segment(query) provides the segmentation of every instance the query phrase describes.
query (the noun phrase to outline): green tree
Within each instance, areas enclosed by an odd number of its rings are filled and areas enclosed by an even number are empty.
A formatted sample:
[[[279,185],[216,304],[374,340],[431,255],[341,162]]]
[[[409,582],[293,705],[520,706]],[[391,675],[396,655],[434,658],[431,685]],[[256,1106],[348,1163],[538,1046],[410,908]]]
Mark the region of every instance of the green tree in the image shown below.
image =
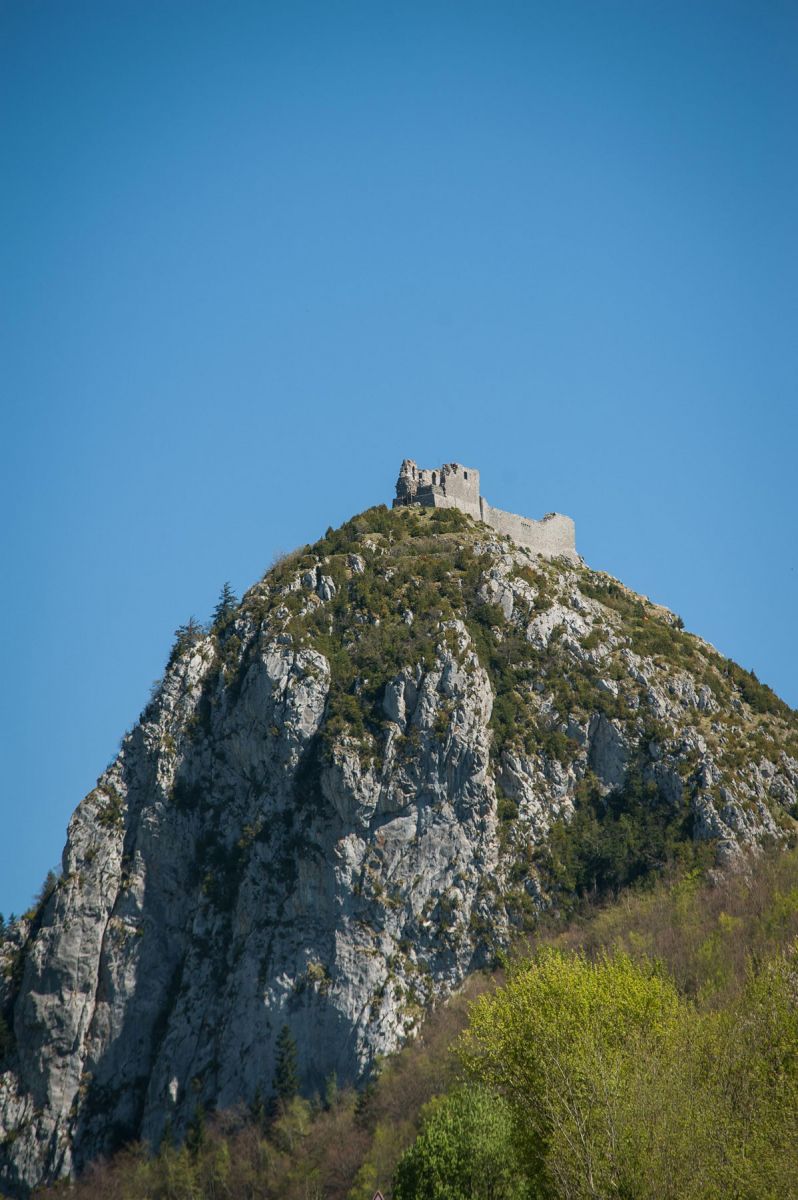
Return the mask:
[[[173,664],[184,652],[199,641],[205,632],[204,627],[192,615],[187,622],[179,626],[175,631],[175,639],[170,656],[169,665]]]
[[[60,872],[55,869],[50,869],[35,899],[35,906],[38,911],[44,906],[55,891],[60,880]]]
[[[649,1062],[676,1037],[685,1010],[672,983],[649,968],[638,966],[621,953],[592,962],[583,957],[546,949],[514,971],[505,987],[476,1001],[460,1049],[471,1074],[506,1099],[514,1115],[530,1178],[539,1194],[579,1199],[642,1194],[634,1189],[635,1167],[626,1124],[627,1104],[639,1061]]]
[[[644,960],[637,965],[621,953],[591,960],[549,949],[514,970],[506,986],[476,1002],[460,1051],[471,1074],[507,1100],[536,1196],[576,1200],[619,1198],[639,1200],[719,1200],[728,1196],[756,1198],[796,1195],[793,1167],[798,1134],[798,952],[798,945],[751,970],[741,994],[727,1007],[702,1011],[678,996],[673,984]]]
[[[795,1164],[798,1145],[798,941],[790,949],[751,969],[742,995],[726,1011],[706,1013],[701,1022],[699,1052],[707,1068],[704,1083],[706,1121],[717,1145],[720,1130],[723,1148],[714,1170],[724,1195],[763,1197],[796,1195]]]
[[[218,628],[226,624],[235,612],[238,606],[238,600],[229,582],[225,582],[220,593],[219,599],[213,613],[212,620],[213,627]]]
[[[422,1112],[422,1128],[414,1143],[403,1155],[396,1170],[393,1193],[395,1200],[520,1200],[531,1195],[514,1139],[512,1114],[507,1102],[480,1086],[460,1087],[446,1096],[433,1099]]]
[[[145,1164],[140,1179],[140,1196],[152,1197],[152,1200],[196,1200],[199,1194],[196,1177],[196,1167],[192,1154],[185,1145],[178,1148],[169,1143],[163,1143],[157,1156]]]
[[[299,1082],[297,1062],[297,1047],[296,1042],[287,1024],[282,1027],[277,1039],[275,1067],[273,1083],[273,1090],[278,1100],[284,1105],[291,1101],[299,1092]]]

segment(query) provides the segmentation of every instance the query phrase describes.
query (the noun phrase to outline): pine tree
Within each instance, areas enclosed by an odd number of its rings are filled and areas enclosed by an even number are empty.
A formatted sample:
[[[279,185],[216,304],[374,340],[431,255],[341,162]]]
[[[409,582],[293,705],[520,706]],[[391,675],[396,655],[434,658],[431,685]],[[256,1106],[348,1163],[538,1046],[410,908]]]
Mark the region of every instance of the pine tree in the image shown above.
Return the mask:
[[[276,1046],[277,1052],[273,1085],[273,1089],[279,1101],[287,1103],[298,1094],[299,1084],[297,1064],[297,1049],[296,1042],[290,1031],[288,1025],[284,1025],[278,1036]]]
[[[224,583],[216,606],[213,613],[212,621],[213,627],[219,627],[225,624],[234,613],[238,605],[238,600],[229,582]]]
[[[186,623],[179,626],[175,631],[175,642],[172,648],[169,661],[170,666],[187,649],[199,640],[205,632],[201,623],[192,615]]]
[[[51,868],[48,873],[35,899],[35,905],[37,910],[42,908],[47,902],[57,888],[60,877],[59,873]]]

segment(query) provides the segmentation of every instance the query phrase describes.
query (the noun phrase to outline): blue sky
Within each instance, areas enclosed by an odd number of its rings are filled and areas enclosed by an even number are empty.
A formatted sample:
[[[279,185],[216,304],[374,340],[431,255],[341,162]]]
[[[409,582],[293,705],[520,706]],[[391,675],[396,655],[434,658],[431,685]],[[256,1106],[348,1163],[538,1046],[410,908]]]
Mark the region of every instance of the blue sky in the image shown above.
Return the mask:
[[[798,239],[798,8],[793,2],[628,2],[292,3],[1,0],[0,18],[0,301],[3,630],[0,911],[23,909],[62,849],[67,820],[141,710],[181,621],[208,615],[226,578],[242,592],[276,555],[390,495],[402,457],[476,465],[491,503],[536,517],[555,508],[576,518],[578,547],[588,561],[680,612],[686,623],[798,704],[796,518]]]

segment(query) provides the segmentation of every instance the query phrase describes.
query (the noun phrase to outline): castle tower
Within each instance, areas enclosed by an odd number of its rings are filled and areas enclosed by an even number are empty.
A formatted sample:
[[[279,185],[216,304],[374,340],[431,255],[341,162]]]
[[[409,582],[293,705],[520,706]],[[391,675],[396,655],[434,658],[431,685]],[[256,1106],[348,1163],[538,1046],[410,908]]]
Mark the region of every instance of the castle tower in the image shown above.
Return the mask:
[[[438,469],[423,469],[418,467],[414,460],[404,459],[396,486],[396,497],[393,503],[395,507],[416,503],[426,507],[450,508],[455,507],[467,513],[475,519],[481,519],[479,488],[480,484],[479,471],[456,463],[444,464]]]
[[[393,503],[394,507],[406,504],[414,503],[418,487],[418,468],[414,460],[404,459],[401,465],[399,476],[396,485],[396,498]]]

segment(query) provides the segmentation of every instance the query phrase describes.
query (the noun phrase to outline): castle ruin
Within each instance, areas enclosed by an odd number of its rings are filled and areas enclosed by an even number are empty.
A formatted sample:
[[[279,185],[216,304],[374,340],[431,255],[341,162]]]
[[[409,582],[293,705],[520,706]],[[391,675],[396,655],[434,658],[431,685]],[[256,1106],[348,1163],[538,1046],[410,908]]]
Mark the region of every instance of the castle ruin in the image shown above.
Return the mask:
[[[579,561],[575,546],[575,526],[572,518],[556,513],[549,513],[540,520],[533,520],[492,507],[480,494],[480,474],[478,470],[455,463],[449,463],[435,469],[422,469],[412,460],[406,459],[402,462],[393,507],[416,504],[437,508],[456,508],[511,538],[520,545],[547,558],[564,556],[574,561]]]

